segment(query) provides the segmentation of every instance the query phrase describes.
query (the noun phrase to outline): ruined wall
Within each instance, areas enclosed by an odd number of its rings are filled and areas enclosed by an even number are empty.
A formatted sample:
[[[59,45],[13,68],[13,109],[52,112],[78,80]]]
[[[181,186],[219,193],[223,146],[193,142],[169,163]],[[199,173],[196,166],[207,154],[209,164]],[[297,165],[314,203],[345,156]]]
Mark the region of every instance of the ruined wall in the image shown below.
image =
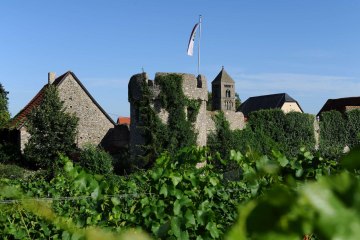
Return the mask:
[[[136,127],[141,123],[140,114],[138,106],[138,102],[142,99],[142,85],[144,82],[148,85],[148,76],[144,73],[140,73],[142,74],[137,74],[132,76],[129,82],[128,87],[128,100],[130,104],[130,133],[129,150],[131,156],[142,155],[143,150],[137,146],[142,145],[145,143],[145,140],[141,133],[141,130]],[[150,84],[153,85],[153,83],[151,80]]]
[[[242,112],[224,111],[224,114],[226,118],[230,125],[230,128],[231,130],[242,129],[245,127],[245,121],[244,116]]]
[[[223,110],[226,120],[229,122],[231,131],[232,130],[236,130],[237,129],[242,130],[245,126],[245,120],[244,116],[242,112],[224,111]],[[210,132],[214,132],[216,129],[216,128],[214,120],[215,115],[218,114],[218,111],[207,111],[206,115],[207,133],[208,135]]]
[[[75,114],[79,119],[77,131],[78,131],[76,142],[79,147],[83,147],[85,143],[89,143],[97,145],[100,144],[103,139],[110,129],[114,128],[114,124],[109,120],[97,106],[76,81],[70,73],[63,81],[58,87],[58,90],[60,99],[64,101],[64,107],[66,108],[66,112]]]
[[[129,97],[131,117],[130,136],[130,152],[132,156],[141,154],[141,150],[135,146],[144,144],[145,141],[141,135],[140,130],[136,128],[140,121],[142,120],[138,118],[138,108],[137,103],[141,100],[142,94],[141,89],[142,89],[141,85],[145,83],[153,93],[154,97],[151,104],[161,121],[166,124],[168,119],[168,112],[161,106],[160,102],[157,98],[161,90],[156,82],[157,77],[172,73],[156,73],[155,77],[155,81],[149,80],[146,74],[143,73],[132,76],[129,82]],[[218,112],[211,112],[206,110],[206,107],[208,99],[207,79],[202,74],[197,77],[193,74],[175,73],[182,76],[182,89],[185,96],[190,99],[199,101],[201,103],[197,117],[194,123],[194,130],[198,133],[197,141],[197,145],[204,146],[207,144],[207,137],[208,133],[215,130],[215,124],[212,117]],[[224,111],[226,119],[229,121],[231,129],[243,129],[245,124],[244,116],[241,112],[228,111]]]
[[[208,99],[207,81],[204,75],[200,75],[196,78],[193,74],[183,74],[183,84],[182,88],[185,96],[190,99],[194,99],[200,101],[201,103],[197,117],[195,122],[194,129],[198,133],[197,140],[197,145],[202,146],[206,146],[207,140],[207,130],[206,117],[207,119],[206,112],[206,107]]]

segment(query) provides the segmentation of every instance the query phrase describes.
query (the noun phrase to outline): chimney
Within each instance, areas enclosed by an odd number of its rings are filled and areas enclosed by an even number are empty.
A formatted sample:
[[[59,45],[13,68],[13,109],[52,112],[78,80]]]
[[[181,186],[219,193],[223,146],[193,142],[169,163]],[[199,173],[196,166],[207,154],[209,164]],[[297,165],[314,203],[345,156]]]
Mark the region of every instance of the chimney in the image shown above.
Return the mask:
[[[56,76],[55,72],[49,72],[48,75],[48,84],[51,85],[54,81],[56,77]]]

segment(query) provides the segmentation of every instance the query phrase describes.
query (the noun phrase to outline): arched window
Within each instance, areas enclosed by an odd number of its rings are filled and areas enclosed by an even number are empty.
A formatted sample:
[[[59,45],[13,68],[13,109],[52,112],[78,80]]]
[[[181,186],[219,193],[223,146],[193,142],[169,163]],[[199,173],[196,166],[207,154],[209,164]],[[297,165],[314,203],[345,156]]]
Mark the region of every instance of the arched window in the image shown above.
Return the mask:
[[[231,94],[229,89],[227,89],[226,92],[226,97],[229,98],[231,97]]]

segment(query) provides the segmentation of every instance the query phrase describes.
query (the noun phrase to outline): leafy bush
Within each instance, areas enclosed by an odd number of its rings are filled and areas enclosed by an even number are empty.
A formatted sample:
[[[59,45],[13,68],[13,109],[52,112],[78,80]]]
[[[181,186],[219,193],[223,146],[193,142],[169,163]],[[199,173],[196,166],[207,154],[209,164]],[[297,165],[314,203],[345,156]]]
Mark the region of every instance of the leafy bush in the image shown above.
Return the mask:
[[[0,84],[0,128],[1,128],[5,127],[8,122],[10,118],[10,114],[8,108],[8,96],[6,96],[10,93],[6,91],[1,83]]]
[[[267,136],[269,138],[273,140],[274,145],[269,148],[274,149],[282,150],[283,146],[286,142],[286,134],[284,130],[286,123],[285,115],[283,111],[279,109],[274,109],[272,110],[262,110],[253,112],[249,115],[249,119],[248,123],[254,133],[261,135]],[[261,139],[258,140],[261,141]]]
[[[255,239],[265,236],[269,230],[276,233],[291,233],[290,237],[297,235],[298,239],[306,233],[321,233],[316,227],[324,223],[315,216],[323,216],[308,205],[306,197],[320,193],[323,200],[323,193],[329,193],[328,185],[321,185],[309,194],[298,199],[298,192],[308,180],[312,181],[338,172],[338,162],[326,160],[303,149],[297,158],[287,158],[279,152],[275,151],[270,156],[258,156],[232,151],[230,160],[225,159],[223,163],[235,162],[242,170],[241,181],[228,181],[214,169],[213,160],[206,148],[183,148],[176,155],[162,154],[152,169],[135,173],[126,177],[116,176],[105,176],[89,174],[79,166],[75,166],[68,158],[62,157],[58,160],[64,164],[64,168],[49,183],[41,178],[33,178],[25,181],[4,179],[0,179],[0,200],[8,201],[13,199],[18,201],[10,204],[0,204],[0,235],[6,239],[77,239],[92,239],[86,234],[91,234],[95,228],[103,234],[113,236],[130,228],[141,228],[150,233],[157,239],[224,239],[226,233],[234,223],[238,215],[237,204],[249,201],[249,205],[241,206],[240,217],[241,221],[234,231],[242,231],[239,236],[251,237]],[[347,223],[357,219],[357,212],[350,216],[348,206],[356,206],[355,198],[358,194],[357,185],[353,178],[341,177],[341,181],[336,181],[331,186],[329,197],[331,210],[335,206],[339,206],[339,213],[345,212]],[[286,191],[278,190],[270,197],[265,197],[274,186],[286,187]],[[198,169],[194,166],[199,162],[206,163],[202,168]],[[350,160],[355,166],[359,169],[359,161]],[[111,233],[104,233],[101,229],[112,229]],[[312,219],[302,225],[301,220]],[[318,205],[324,208],[326,201]],[[347,204],[340,204],[336,198]],[[332,232],[336,227],[332,225]]]
[[[3,143],[1,144],[0,145],[0,163],[12,163],[23,164],[22,160],[22,156],[20,151],[18,147],[12,144],[7,143]]]
[[[113,158],[113,163],[114,173],[118,175],[127,175],[133,171],[135,167],[133,161],[132,163],[131,158],[129,153],[129,149],[126,147],[122,148],[121,148],[115,153],[113,153],[111,154]]]
[[[30,171],[16,165],[10,164],[0,164],[0,178],[19,179],[25,178],[29,175],[31,175],[31,173]]]
[[[358,195],[360,192],[360,182],[358,177],[353,174],[360,169],[360,152],[358,148],[357,150],[352,152],[341,161],[343,166],[349,171],[336,172],[331,176],[328,175],[320,176],[316,182],[310,182],[296,186],[290,181],[285,184],[275,184],[263,195],[240,206],[238,222],[232,229],[227,238],[228,240],[249,239],[300,239],[301,236],[305,239],[358,239],[360,232],[360,199]],[[257,175],[254,179],[261,179],[262,175]]]
[[[328,111],[322,113],[320,119],[321,119],[320,124],[320,134],[319,149],[322,154],[326,157],[333,158],[338,158],[341,156],[342,152],[348,141],[347,135],[346,122],[341,113],[337,111]]]
[[[215,123],[215,132],[212,132],[208,135],[207,144],[213,153],[217,152],[225,159],[229,158],[230,150],[234,148],[234,137],[233,133],[230,129],[230,125],[228,121],[227,121],[223,112],[219,111],[213,118],[213,119]]]
[[[251,113],[246,127],[242,130],[231,131],[228,123],[222,112],[216,115],[214,120],[216,128],[215,132],[208,135],[208,145],[213,152],[219,152],[224,159],[229,158],[229,153],[231,149],[243,152],[251,151],[266,154],[271,154],[274,149],[278,150],[290,157],[294,157],[298,155],[302,147],[311,150],[315,148],[314,123],[314,118],[312,115],[295,112],[284,114],[282,110],[276,109],[271,110],[262,110]]]
[[[79,160],[79,164],[83,167],[88,170],[92,173],[99,174],[108,174],[112,172],[113,170],[113,159],[111,155],[104,150],[100,148],[90,144],[87,144],[81,152],[80,155]]]
[[[314,121],[315,119],[313,115],[296,112],[290,112],[285,115],[285,120],[286,122],[284,127],[285,137],[285,142],[283,151],[287,156],[291,157],[295,157],[299,153],[299,149],[303,147],[309,150],[313,150],[315,147]]]
[[[348,137],[348,146],[351,148],[360,144],[360,110],[354,110],[346,112],[347,127]]]

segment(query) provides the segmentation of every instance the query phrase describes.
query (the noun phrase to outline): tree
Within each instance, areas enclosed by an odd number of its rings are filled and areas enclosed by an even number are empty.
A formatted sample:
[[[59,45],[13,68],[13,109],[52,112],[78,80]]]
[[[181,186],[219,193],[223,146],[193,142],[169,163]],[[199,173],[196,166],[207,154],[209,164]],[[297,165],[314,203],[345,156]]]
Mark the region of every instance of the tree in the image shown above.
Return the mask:
[[[83,150],[81,151],[79,159],[79,164],[83,167],[90,171],[91,173],[104,175],[105,174],[109,174],[113,172],[113,159],[111,155],[103,149],[91,144],[86,144],[88,145],[85,145]]]
[[[238,93],[235,93],[235,108],[236,110],[240,107],[241,103],[241,100]]]
[[[59,153],[67,154],[71,153],[76,149],[75,142],[78,120],[76,116],[66,113],[62,102],[59,97],[56,87],[50,85],[45,90],[41,104],[32,111],[28,117],[27,128],[30,138],[24,149],[25,156],[29,162],[37,167],[47,168],[54,171],[58,165],[58,157]]]
[[[216,115],[215,115],[213,119],[215,123],[215,128],[216,126],[215,132],[211,132],[208,136],[208,145],[212,152],[214,153],[218,152],[224,160],[225,159],[229,159],[230,150],[234,148],[233,139],[234,141],[233,135],[233,131],[231,131],[229,122],[226,119],[223,111],[218,111],[220,112]]]
[[[8,93],[4,88],[2,84],[0,82],[0,128],[4,127],[7,122],[8,122],[10,118],[10,114],[8,110],[8,96],[7,98]]]
[[[212,93],[208,91],[208,96],[207,109],[208,111],[212,111]]]

